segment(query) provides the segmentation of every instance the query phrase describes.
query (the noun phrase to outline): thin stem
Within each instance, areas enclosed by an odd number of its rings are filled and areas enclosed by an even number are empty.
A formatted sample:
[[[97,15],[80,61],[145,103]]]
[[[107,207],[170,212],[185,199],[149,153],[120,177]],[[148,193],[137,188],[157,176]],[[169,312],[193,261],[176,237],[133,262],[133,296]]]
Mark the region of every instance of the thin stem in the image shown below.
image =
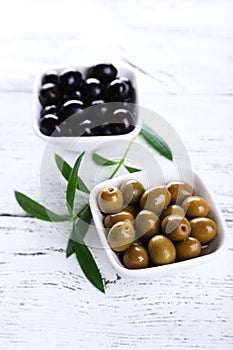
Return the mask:
[[[122,157],[117,166],[113,172],[109,177],[108,179],[112,179],[120,168],[124,163],[127,156],[135,140],[136,136],[133,138],[132,138],[127,147]]]
[[[78,217],[79,217],[84,210],[89,206],[89,204],[85,204],[72,218],[72,222],[73,221]]]

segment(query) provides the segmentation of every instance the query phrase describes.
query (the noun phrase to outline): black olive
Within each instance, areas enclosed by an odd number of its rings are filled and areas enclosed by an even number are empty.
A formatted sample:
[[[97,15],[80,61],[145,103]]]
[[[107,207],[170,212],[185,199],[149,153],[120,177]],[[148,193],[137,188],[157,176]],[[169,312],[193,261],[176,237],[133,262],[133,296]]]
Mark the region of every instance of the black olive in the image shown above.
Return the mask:
[[[93,78],[89,78],[85,80],[83,85],[82,87],[82,91],[84,96],[87,101],[91,101],[101,99],[102,95],[102,86],[101,82],[97,79]]]
[[[95,136],[110,136],[112,135],[112,131],[109,123],[107,121],[106,123],[102,123],[104,124],[97,126],[99,127],[95,127],[92,131]]]
[[[97,126],[109,121],[110,116],[112,112],[111,111],[111,106],[108,104],[100,102],[101,100],[97,101],[94,101],[94,102],[90,107],[88,110],[89,114],[90,114],[90,118],[94,120],[95,121],[95,125]]]
[[[60,85],[62,90],[65,91],[71,91],[78,90],[81,88],[82,82],[82,74],[78,71],[76,69],[70,68],[69,69],[65,69],[60,75]]]
[[[91,106],[101,105],[105,103],[105,101],[101,99],[99,100],[97,100],[91,101],[90,107]]]
[[[93,132],[94,124],[92,120],[88,119],[84,119],[78,126],[80,135],[83,136],[93,136]]]
[[[44,106],[46,107],[42,108],[41,113],[41,119],[44,115],[49,114],[57,115],[58,111],[58,109],[56,105],[51,105],[49,106]]]
[[[114,79],[109,85],[106,86],[105,93],[105,97],[107,101],[114,102],[119,102],[124,101],[124,99],[128,96],[129,90],[129,88],[126,82],[122,80],[118,79]]]
[[[40,131],[45,135],[49,136],[55,131],[56,127],[59,123],[58,116],[50,114],[46,114],[41,120],[40,123]]]
[[[120,76],[118,79],[126,84],[128,88],[128,92],[131,88],[132,90],[132,83],[128,78],[124,76]]]
[[[111,118],[111,124],[110,128],[111,128],[113,134],[117,135],[124,134],[128,133],[134,129],[134,119],[132,115],[128,110],[124,109],[118,109],[113,112],[113,118]]]
[[[71,137],[78,136],[78,130],[79,116],[77,115],[73,115],[65,120],[59,125],[59,129],[57,128],[59,132],[53,134],[53,136],[62,136]],[[58,134],[60,135],[57,135]]]
[[[39,99],[42,105],[42,106],[46,106],[55,104],[55,105],[59,104],[60,100],[60,90],[57,85],[56,85],[52,83],[49,83],[42,85],[40,90],[39,93]]]
[[[78,90],[74,91],[72,91],[64,93],[62,97],[63,98],[63,102],[66,102],[70,100],[76,100],[83,101],[83,97],[82,93]]]
[[[50,70],[48,71],[43,75],[42,80],[42,85],[49,83],[52,83],[57,85],[58,83],[59,78],[58,75],[57,71],[53,70]]]
[[[124,109],[128,111],[132,114],[133,118],[135,118],[137,114],[137,106],[135,104],[127,102],[122,102],[116,106],[119,107],[116,109]]]
[[[78,114],[82,112],[83,108],[84,105],[82,101],[76,100],[69,100],[62,105],[60,109],[60,115],[62,119],[63,120],[64,120],[71,116],[75,114]]]
[[[90,71],[89,76],[97,79],[101,81],[102,82],[107,83],[111,81],[116,78],[117,73],[117,69],[111,64],[99,64],[94,66],[93,66]]]
[[[125,100],[125,102],[134,103],[136,102],[136,93],[134,88],[133,87],[129,90],[127,98],[125,98],[124,102]]]

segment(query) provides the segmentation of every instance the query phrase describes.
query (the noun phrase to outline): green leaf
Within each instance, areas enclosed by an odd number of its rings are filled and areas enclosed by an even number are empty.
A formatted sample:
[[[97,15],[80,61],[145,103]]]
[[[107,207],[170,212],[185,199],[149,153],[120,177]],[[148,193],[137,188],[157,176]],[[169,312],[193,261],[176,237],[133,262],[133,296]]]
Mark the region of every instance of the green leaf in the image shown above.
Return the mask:
[[[104,293],[105,293],[105,291],[103,281],[101,275],[94,259],[89,249],[86,245],[80,233],[76,224],[74,223],[72,232],[72,236],[76,236],[76,241],[73,241],[74,250],[75,250],[76,257],[83,272],[89,281],[99,290]]]
[[[55,160],[58,167],[58,168],[62,174],[64,178],[68,181],[69,179],[70,174],[72,170],[72,167],[63,159],[58,155],[55,155]],[[78,179],[77,189],[88,194],[90,194],[90,190],[87,187],[83,181],[79,176]]]
[[[68,209],[72,214],[74,206],[75,194],[78,183],[78,171],[83,157],[85,152],[81,152],[83,153],[78,157],[72,170],[71,171],[68,182],[67,186],[66,195],[67,205]]]
[[[76,225],[77,225],[79,231],[82,236],[83,237],[84,237],[88,229],[92,219],[92,215],[89,204],[86,207],[80,215]]]
[[[127,170],[129,173],[133,173],[136,172],[141,171],[143,170],[139,169],[133,167],[127,166],[124,164],[124,166]]]
[[[39,219],[47,221],[54,222],[66,221],[70,220],[70,217],[68,217],[57,214],[50,210],[33,200],[22,193],[15,191],[15,196],[17,201],[22,208],[28,213],[32,216]]]
[[[70,257],[71,255],[75,253],[74,243],[73,239],[69,238],[66,249],[66,258]]]
[[[90,206],[89,205],[85,205],[84,209],[80,215],[79,214],[79,218],[76,224],[78,230],[83,239],[89,227],[90,223],[92,219],[92,215],[91,213]],[[72,255],[75,251],[73,243],[73,239],[75,239],[76,238],[71,236],[68,242],[66,250],[66,256],[67,258]]]
[[[79,176],[78,178],[78,182],[77,189],[85,193],[90,194],[90,191],[87,187],[83,181]]]
[[[96,153],[95,154],[94,152],[92,157],[95,163],[99,164],[97,165],[105,166],[109,166],[118,164],[118,162],[112,161],[103,157]]]
[[[157,151],[163,156],[172,161],[173,157],[172,153],[169,147],[163,139],[154,131],[146,125],[144,123],[144,125],[141,131],[140,130],[140,135]]]

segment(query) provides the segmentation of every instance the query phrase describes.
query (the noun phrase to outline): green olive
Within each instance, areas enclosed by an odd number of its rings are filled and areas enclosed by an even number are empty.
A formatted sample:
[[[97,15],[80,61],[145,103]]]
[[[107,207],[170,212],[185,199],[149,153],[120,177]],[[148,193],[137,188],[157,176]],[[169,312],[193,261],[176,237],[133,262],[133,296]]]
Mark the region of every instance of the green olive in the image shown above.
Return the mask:
[[[207,202],[206,201],[206,200],[199,196],[191,196],[189,197],[188,197],[183,201],[182,206],[186,213],[186,216],[191,219],[191,218],[200,217],[205,217],[208,215],[209,211],[209,207]]]
[[[160,235],[156,235],[150,239],[148,246],[148,249],[149,255],[151,259],[155,265],[162,265],[171,263],[175,261],[176,256],[176,252],[175,248],[173,244],[167,237]]]
[[[144,247],[137,244],[133,244],[124,252],[123,257],[123,262],[124,266],[130,269],[138,269],[147,267],[149,262],[149,259],[147,251]]]
[[[169,215],[162,220],[161,227],[163,233],[170,239],[174,241],[180,241],[185,239],[189,236],[191,231],[191,227],[189,222],[185,217],[176,215]]]
[[[176,243],[175,247],[176,249],[176,256],[178,261],[186,260],[200,256],[201,252],[201,244],[199,240],[193,237],[188,237],[188,238],[182,241]]]
[[[148,241],[155,235],[159,233],[160,224],[160,220],[158,216],[153,212],[149,210],[143,210],[138,213],[138,214],[135,221],[137,236],[139,236],[144,240]]]
[[[181,204],[186,197],[194,195],[194,191],[193,187],[189,184],[185,182],[181,181],[173,181],[169,183],[168,182],[167,187],[168,189],[171,194],[171,203],[174,204]]]
[[[120,212],[107,215],[104,219],[104,227],[106,228],[110,228],[116,223],[119,221],[132,222],[133,222],[134,218],[134,217],[130,212],[124,211],[122,211]]]
[[[191,220],[190,219],[191,231],[191,236],[197,238],[200,242],[202,244],[208,243],[210,241],[216,236],[217,232],[217,226],[215,222],[212,219],[204,217],[198,217],[200,218],[195,218]]]
[[[120,187],[120,191],[121,190],[123,195],[124,201],[127,205],[135,205],[139,200],[141,196],[144,191],[144,187],[143,186],[140,182],[136,180],[131,179],[123,182],[122,183]]]
[[[138,212],[138,207],[136,206],[130,205],[125,206],[123,207],[123,211],[130,212],[135,218]]]
[[[98,205],[101,211],[106,214],[111,213],[116,213],[122,210],[123,206],[123,196],[121,191],[116,187],[112,186],[108,186],[101,191],[100,192],[98,196]]]
[[[183,216],[184,218],[185,214],[184,210],[181,206],[175,205],[170,205],[165,209],[163,210],[160,216],[161,220],[162,219],[167,216],[170,215],[176,215]]]
[[[135,232],[133,227],[131,223],[122,221],[120,221],[113,225],[108,234],[107,239],[108,242],[110,246],[113,250],[117,252],[121,252],[127,249],[133,242],[135,238]]]
[[[163,209],[169,205],[171,197],[171,195],[166,186],[158,186],[153,188],[152,188],[145,191],[142,195],[140,201],[140,206],[142,209],[146,209],[150,210],[154,212],[159,216]]]

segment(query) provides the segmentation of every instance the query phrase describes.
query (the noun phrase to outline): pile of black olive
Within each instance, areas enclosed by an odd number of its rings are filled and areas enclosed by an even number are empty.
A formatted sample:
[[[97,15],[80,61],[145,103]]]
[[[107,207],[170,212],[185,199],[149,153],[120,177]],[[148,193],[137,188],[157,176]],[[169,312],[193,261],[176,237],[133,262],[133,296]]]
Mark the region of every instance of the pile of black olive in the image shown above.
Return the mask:
[[[117,68],[111,64],[100,63],[87,69],[85,76],[78,70],[74,68],[68,68],[59,73],[57,70],[48,71],[43,75],[39,92],[39,100],[42,107],[40,115],[40,130],[44,135],[51,136],[102,136],[127,134],[135,128],[136,112],[134,105],[136,101],[136,92],[131,80],[123,76],[118,76]]]
[[[163,265],[198,257],[208,249],[209,242],[213,240],[217,233],[217,225],[212,219],[208,217],[209,211],[209,206],[205,199],[195,194],[192,186],[186,182],[178,181],[169,182],[166,186],[158,186],[145,190],[143,186],[139,181],[131,179],[123,182],[119,188],[113,186],[109,186],[103,189],[98,195],[98,204],[100,211],[104,214],[103,222],[107,235],[107,240],[111,248],[119,257],[125,267],[131,269],[136,269],[149,267]]]

